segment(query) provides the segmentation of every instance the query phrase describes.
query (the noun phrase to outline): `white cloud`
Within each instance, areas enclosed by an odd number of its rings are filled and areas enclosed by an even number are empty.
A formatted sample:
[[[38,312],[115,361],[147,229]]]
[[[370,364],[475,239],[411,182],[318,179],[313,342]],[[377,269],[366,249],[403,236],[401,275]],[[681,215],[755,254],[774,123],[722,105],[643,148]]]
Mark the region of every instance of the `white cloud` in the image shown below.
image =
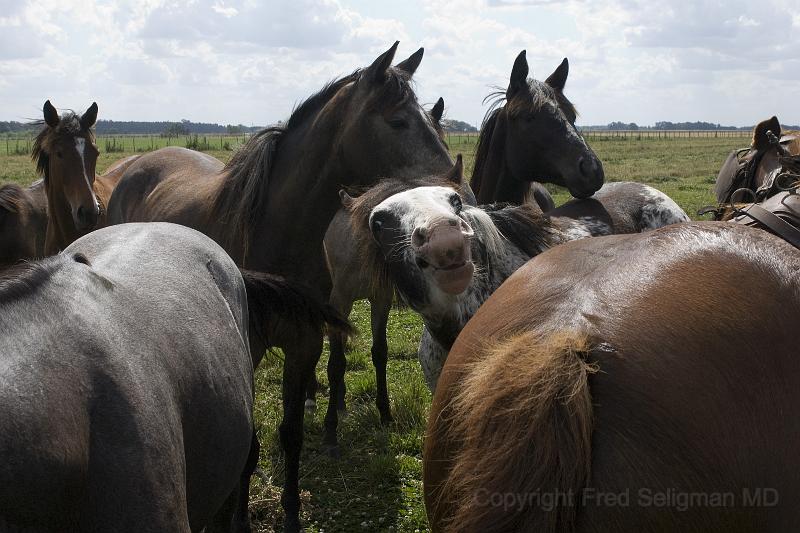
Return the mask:
[[[581,123],[632,122],[651,123],[657,120],[705,120],[730,124],[750,124],[754,113],[777,113],[791,123],[800,90],[800,19],[793,0],[771,0],[758,4],[743,0],[725,2],[664,0],[658,4],[637,0],[411,0],[412,4],[384,5],[361,0],[120,0],[112,3],[89,0],[0,0],[0,119],[17,119],[38,113],[46,97],[60,105],[81,108],[97,99],[102,117],[121,119],[177,119],[264,124],[285,117],[294,105],[333,78],[367,64],[396,40],[402,40],[398,59],[425,45],[426,54],[416,78],[420,101],[431,102],[443,95],[450,117],[476,123],[483,115],[482,99],[496,86],[505,86],[515,56],[526,48],[532,75],[542,80],[567,56],[571,66],[566,92],[582,112]]]

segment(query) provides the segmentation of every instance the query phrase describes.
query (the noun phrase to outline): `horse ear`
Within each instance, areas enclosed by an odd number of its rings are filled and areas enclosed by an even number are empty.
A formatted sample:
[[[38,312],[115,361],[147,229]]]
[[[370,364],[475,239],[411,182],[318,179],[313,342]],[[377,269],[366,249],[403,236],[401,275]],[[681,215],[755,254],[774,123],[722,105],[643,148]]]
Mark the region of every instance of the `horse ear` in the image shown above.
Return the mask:
[[[780,124],[776,116],[772,116],[772,117],[759,123],[754,129],[752,144],[753,148],[760,149],[769,148],[770,142],[766,134],[770,130],[776,137],[780,138],[781,134],[781,129]]]
[[[82,129],[87,130],[92,127],[95,123],[97,118],[98,111],[98,107],[95,101],[81,117],[80,121]]]
[[[444,101],[441,96],[431,110],[430,113],[435,122],[439,124],[443,115],[444,107]]]
[[[345,209],[350,210],[352,207],[355,200],[342,188],[339,192],[340,201],[342,205]]]
[[[561,63],[551,75],[546,79],[545,83],[558,91],[563,91],[566,83],[569,71],[569,66],[568,59],[564,58]]]
[[[526,57],[526,51],[522,50],[517,57],[512,68],[509,85],[506,94],[506,98],[510,99],[522,89],[527,87],[527,80],[529,69]]]
[[[386,72],[391,65],[399,43],[397,40],[389,49],[378,57],[365,71],[366,79],[380,83],[384,81],[386,77]]]
[[[409,79],[414,74],[418,67],[422,59],[424,52],[424,48],[422,47],[415,52],[405,60],[397,64],[395,68],[396,68],[405,72],[409,75]]]
[[[57,111],[48,99],[44,104],[43,111],[45,123],[51,127],[56,127],[59,123],[60,119]]]
[[[445,179],[451,182],[456,185],[460,186],[463,182],[464,177],[463,170],[463,159],[462,154],[459,153],[456,157],[456,161],[452,168],[445,174]]]

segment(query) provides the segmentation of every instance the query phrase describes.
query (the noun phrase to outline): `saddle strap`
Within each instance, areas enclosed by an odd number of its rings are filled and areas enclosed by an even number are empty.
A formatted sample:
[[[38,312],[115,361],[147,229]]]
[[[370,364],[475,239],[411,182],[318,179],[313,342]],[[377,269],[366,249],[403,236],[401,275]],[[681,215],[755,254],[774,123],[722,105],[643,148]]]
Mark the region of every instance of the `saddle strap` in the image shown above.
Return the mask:
[[[773,213],[756,204],[751,204],[743,213],[761,224],[796,248],[800,249],[800,231],[796,228]]]

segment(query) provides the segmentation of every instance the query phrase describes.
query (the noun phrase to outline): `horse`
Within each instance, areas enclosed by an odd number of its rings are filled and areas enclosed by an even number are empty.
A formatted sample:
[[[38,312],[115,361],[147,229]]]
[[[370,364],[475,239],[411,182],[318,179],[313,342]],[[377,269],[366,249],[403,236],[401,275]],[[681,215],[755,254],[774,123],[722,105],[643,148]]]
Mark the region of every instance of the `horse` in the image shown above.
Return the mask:
[[[649,531],[789,531],[800,518],[797,443],[800,439],[800,419],[790,414],[799,401],[800,375],[795,327],[800,311],[800,252],[768,233],[739,225],[703,222],[668,226],[652,232],[578,240],[554,247],[521,267],[486,301],[456,339],[441,375],[430,412],[423,453],[424,498],[430,525],[433,532],[499,531],[584,532]]]
[[[47,200],[47,211],[48,221],[46,229],[44,254],[49,255],[57,253],[79,237],[106,224],[105,208],[115,186],[125,170],[139,156],[133,156],[117,161],[101,177],[95,174],[99,152],[95,144],[93,128],[97,118],[98,106],[94,102],[82,116],[69,111],[60,116],[48,99],[43,106],[44,120],[36,123],[44,126],[33,142],[32,157],[39,174],[43,176],[44,190]]]
[[[569,71],[569,64],[566,58],[544,82],[528,77],[529,71],[525,49],[519,53],[513,65],[507,90],[488,95],[487,100],[494,100],[483,122],[476,150],[474,169],[470,184],[480,205],[501,202],[522,203],[518,198],[526,198],[531,192],[531,182],[547,182],[567,187],[575,198],[588,198],[604,184],[604,173],[602,164],[575,127],[576,109],[563,93]],[[544,187],[538,186],[532,192],[539,204],[545,211],[552,205],[552,200]]]
[[[732,197],[737,190],[743,188],[752,192],[756,201],[762,201],[780,190],[780,183],[776,183],[776,178],[782,171],[787,159],[800,155],[800,136],[795,132],[788,132],[782,135],[780,123],[776,117],[772,116],[754,127],[750,148],[732,151],[721,168],[715,183],[715,195],[719,204],[725,204],[737,199]],[[704,209],[699,214],[714,212],[717,220],[722,219],[724,210]],[[794,166],[798,166],[796,158]]]
[[[437,186],[421,186],[414,188],[396,180],[385,180],[355,199],[343,192],[342,199],[351,216],[352,233],[361,253],[362,269],[375,277],[374,286],[392,286],[409,306],[422,316],[425,327],[420,343],[419,357],[427,385],[433,391],[448,352],[459,333],[481,305],[512,273],[531,258],[558,244],[576,239],[613,234],[616,229],[615,221],[601,216],[576,218],[546,214],[530,203],[519,205],[502,204],[474,207],[465,202],[459,192],[464,184],[460,155],[452,171],[439,179]],[[649,218],[652,225],[639,231],[647,231],[675,221],[657,216]],[[596,212],[606,213],[602,199],[588,199],[581,202],[596,204]]]
[[[16,184],[7,184],[0,187],[0,268],[10,265],[20,260],[44,257],[44,241],[47,224],[47,204],[43,181],[38,180],[28,188],[23,188]]]
[[[169,147],[143,155],[126,170],[109,202],[109,223],[137,221],[173,221],[192,227],[215,239],[242,267],[300,278],[326,300],[332,288],[323,250],[323,236],[339,206],[338,191],[342,186],[367,186],[381,176],[407,178],[444,172],[452,166],[451,159],[433,124],[418,103],[410,82],[423,54],[422,48],[394,67],[390,67],[399,43],[395,43],[369,66],[334,81],[296,107],[286,123],[255,133],[222,169],[198,153]],[[315,332],[291,331],[277,343],[285,353],[283,380],[283,419],[278,432],[286,458],[286,475],[282,499],[285,515],[284,528],[289,531],[299,531],[299,461],[303,438],[304,395],[322,351],[323,338]],[[334,402],[326,411],[324,445],[334,450],[337,445],[336,430],[338,416]],[[328,371],[332,397],[337,397],[339,369],[329,364]],[[251,351],[258,364],[264,352],[264,345],[252,345]]]
[[[256,273],[241,272],[225,251],[206,236],[183,226],[163,223],[122,225],[100,229],[77,240],[56,256],[12,266],[0,274],[0,439],[4,459],[0,467],[0,529],[15,531],[249,531],[248,484],[258,458],[258,443],[253,423],[253,366],[249,350],[248,323],[265,324],[261,331],[273,331],[282,323],[321,328],[325,313],[318,300],[305,301],[287,281]]]

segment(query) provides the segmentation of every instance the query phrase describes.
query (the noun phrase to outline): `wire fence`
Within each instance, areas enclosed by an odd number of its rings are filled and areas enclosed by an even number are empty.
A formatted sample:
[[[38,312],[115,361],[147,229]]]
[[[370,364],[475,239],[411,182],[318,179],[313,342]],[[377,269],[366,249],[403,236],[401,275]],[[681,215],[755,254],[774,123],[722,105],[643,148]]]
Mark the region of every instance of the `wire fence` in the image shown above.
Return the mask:
[[[101,151],[106,153],[125,152],[145,152],[169,146],[179,146],[200,151],[233,151],[240,145],[246,142],[249,137],[249,134],[196,134],[171,136],[154,135],[102,135],[97,137],[96,144]],[[33,134],[27,135],[6,135],[5,138],[0,137],[0,151],[4,145],[6,155],[30,155],[34,138]]]
[[[698,138],[749,138],[753,133],[749,130],[594,130],[579,130],[586,140],[598,139],[603,140],[611,139],[628,140],[673,139]],[[479,132],[446,132],[445,139],[450,146],[462,144],[471,144],[477,142]]]
[[[105,153],[124,152],[145,152],[168,146],[180,146],[201,151],[233,151],[248,140],[249,134],[197,134],[173,136],[128,134],[98,136],[97,141],[98,148]],[[642,140],[696,138],[748,138],[752,133],[748,130],[581,130],[582,135],[588,140]],[[7,134],[0,138],[0,151],[4,146],[6,155],[30,155],[34,134]],[[474,145],[480,135],[476,132],[446,132],[444,138],[451,148],[461,145]]]

